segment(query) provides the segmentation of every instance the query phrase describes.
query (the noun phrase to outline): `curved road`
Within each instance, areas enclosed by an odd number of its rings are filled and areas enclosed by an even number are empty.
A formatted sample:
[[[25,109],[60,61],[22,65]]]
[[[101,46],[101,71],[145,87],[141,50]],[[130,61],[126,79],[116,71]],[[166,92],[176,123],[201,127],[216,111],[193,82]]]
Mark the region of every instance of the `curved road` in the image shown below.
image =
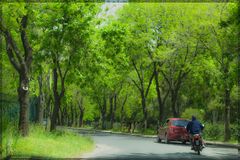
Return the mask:
[[[93,152],[82,155],[80,158],[95,159],[185,159],[221,159],[225,160],[230,159],[240,159],[240,157],[237,149],[231,148],[221,148],[213,145],[209,146],[202,151],[200,156],[195,153],[195,152],[190,150],[189,144],[184,145],[177,142],[173,142],[169,144],[157,143],[155,138],[146,138],[134,136],[124,135],[119,135],[104,133],[99,133],[92,136],[95,142],[96,146],[95,150]]]

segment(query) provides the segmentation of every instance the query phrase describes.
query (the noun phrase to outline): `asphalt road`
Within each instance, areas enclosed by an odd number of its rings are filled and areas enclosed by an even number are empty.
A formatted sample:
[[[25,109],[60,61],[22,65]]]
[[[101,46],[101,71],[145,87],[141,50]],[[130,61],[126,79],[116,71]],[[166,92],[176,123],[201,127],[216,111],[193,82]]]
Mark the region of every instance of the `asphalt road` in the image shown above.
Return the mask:
[[[237,149],[231,148],[221,148],[216,146],[210,145],[201,152],[201,155],[197,155],[194,151],[190,150],[190,144],[183,144],[176,142],[170,142],[170,144],[161,143],[157,143],[155,138],[147,138],[125,135],[118,135],[103,133],[93,134],[92,136],[95,142],[96,146],[95,150],[93,152],[82,155],[80,158],[93,159],[221,159],[225,160],[230,159],[240,159],[240,155]]]

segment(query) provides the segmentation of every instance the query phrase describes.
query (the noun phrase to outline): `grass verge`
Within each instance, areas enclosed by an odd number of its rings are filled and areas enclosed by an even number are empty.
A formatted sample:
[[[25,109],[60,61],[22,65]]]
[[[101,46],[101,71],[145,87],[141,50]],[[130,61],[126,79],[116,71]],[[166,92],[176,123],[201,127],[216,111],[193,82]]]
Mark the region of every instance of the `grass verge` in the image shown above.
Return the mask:
[[[43,127],[34,125],[30,126],[30,133],[28,137],[20,137],[13,129],[9,129],[4,133],[3,142],[3,156],[7,156],[11,155],[13,157],[36,157],[57,158],[70,158],[92,150],[94,146],[93,140],[89,137],[83,137],[77,134],[66,131],[57,131],[52,133],[45,131]]]

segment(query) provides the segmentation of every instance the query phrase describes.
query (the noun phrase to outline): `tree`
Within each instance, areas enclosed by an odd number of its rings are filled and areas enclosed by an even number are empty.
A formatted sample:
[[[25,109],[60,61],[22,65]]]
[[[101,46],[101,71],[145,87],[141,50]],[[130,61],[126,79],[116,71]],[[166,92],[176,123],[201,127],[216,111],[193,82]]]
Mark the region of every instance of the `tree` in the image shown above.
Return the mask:
[[[215,40],[207,43],[211,45],[206,45],[207,47],[210,51],[217,62],[221,76],[222,81],[221,82],[221,88],[224,93],[222,95],[222,100],[224,103],[224,124],[225,128],[224,141],[226,141],[230,140],[231,136],[230,129],[230,119],[231,101],[230,94],[232,89],[234,85],[233,71],[234,71],[233,67],[234,59],[236,59],[237,55],[237,48],[239,47],[237,38],[238,36],[238,27],[234,25],[231,25],[227,26],[225,21],[229,17],[225,15],[229,12],[227,9],[221,8],[222,10],[220,16],[220,22],[217,22],[221,25],[211,25],[210,28],[211,40]],[[236,4],[229,4],[230,6]]]
[[[124,23],[128,23],[130,21],[134,22],[128,27],[130,33],[127,39],[126,49],[126,53],[129,54],[129,64],[132,68],[134,72],[130,73],[130,77],[131,77],[133,83],[138,90],[141,98],[142,112],[144,116],[144,120],[143,118],[145,129],[147,128],[147,121],[148,117],[147,110],[147,97],[154,77],[154,73],[150,71],[150,73],[149,74],[149,70],[153,70],[151,68],[151,64],[150,59],[148,56],[148,44],[151,39],[149,28],[147,19],[145,19],[146,10],[144,10],[144,7],[140,5],[138,10],[131,10],[131,7],[135,7],[133,6],[128,5],[121,13],[120,21]],[[125,17],[129,17],[126,20]]]
[[[9,60],[19,75],[18,95],[18,99],[20,106],[19,126],[19,130],[22,136],[28,136],[28,114],[29,96],[28,98],[29,90],[29,84],[30,72],[32,60],[33,51],[27,34],[29,21],[31,13],[31,6],[28,4],[17,4],[17,6],[13,4],[6,4],[3,9],[5,13],[9,15],[4,15],[0,19],[1,22],[0,27],[1,34],[3,34],[5,41],[6,50]],[[18,11],[14,16],[18,22],[13,22],[13,19],[9,19],[12,9],[16,7],[20,7],[20,14]],[[19,44],[19,38],[15,36],[16,34],[20,36],[21,41],[22,45]],[[13,27],[10,27],[10,23],[14,24]],[[10,10],[7,9],[8,6]]]
[[[83,4],[77,3],[75,4],[65,3],[63,4],[51,4],[49,9],[46,5],[46,10],[45,14],[55,10],[60,14],[52,14],[52,16],[45,16],[47,17],[45,22],[43,22],[43,33],[44,31],[43,40],[43,52],[45,56],[51,59],[53,74],[53,84],[54,106],[53,113],[51,119],[51,124],[50,131],[55,130],[56,126],[57,118],[61,104],[61,100],[64,96],[65,92],[65,81],[69,71],[73,65],[78,63],[78,59],[82,56],[88,52],[89,36],[91,32],[90,24],[96,12],[94,4]],[[89,12],[89,15],[84,13]],[[44,13],[42,16],[45,17]]]
[[[128,33],[126,30],[126,26],[117,22],[113,20],[112,19],[113,23],[107,24],[100,30],[101,38],[103,39],[104,55],[106,55],[107,60],[113,65],[113,68],[111,68],[112,74],[109,74],[109,77],[110,81],[108,82],[111,90],[110,92],[111,92],[109,96],[110,110],[110,128],[113,128],[113,124],[115,120],[115,115],[117,108],[117,99],[118,95],[122,88],[122,86],[126,78],[126,77],[123,76],[126,75],[128,71],[128,62],[127,57],[125,53],[125,46],[126,40],[125,38]]]

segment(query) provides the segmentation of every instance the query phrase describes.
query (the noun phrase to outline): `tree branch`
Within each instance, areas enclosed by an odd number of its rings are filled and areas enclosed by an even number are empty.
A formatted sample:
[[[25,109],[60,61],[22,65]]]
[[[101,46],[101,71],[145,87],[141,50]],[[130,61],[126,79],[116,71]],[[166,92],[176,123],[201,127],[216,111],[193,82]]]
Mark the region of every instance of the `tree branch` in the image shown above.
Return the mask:
[[[161,103],[165,104],[165,102],[169,94],[170,90],[169,88],[163,99],[163,102]]]
[[[136,65],[133,59],[132,61],[133,65],[135,70],[137,73],[139,79],[142,87],[143,87],[143,81],[138,70]]]
[[[139,86],[136,82],[135,80],[131,79],[137,88],[138,88],[141,93],[142,90],[140,86],[139,88]]]
[[[10,54],[10,62],[13,64],[17,71],[20,71],[21,70],[21,66],[25,71],[28,71],[28,68],[26,62],[24,61],[19,49],[18,49],[17,45],[12,36],[10,32],[3,23],[2,18],[0,18],[1,23],[0,24],[0,31],[3,33],[6,40],[6,44],[8,48],[7,51],[8,49],[8,54]],[[14,58],[16,55],[18,61],[18,65],[17,66],[17,62],[15,58]],[[15,53],[15,56],[14,55],[13,53]],[[19,66],[18,67],[18,68],[15,67]]]
[[[219,39],[218,35],[213,25],[211,25],[212,30],[216,39],[219,46],[221,50],[221,54],[222,53],[224,53],[222,45],[220,40]],[[220,62],[222,62],[219,64],[223,64],[223,56]],[[222,54],[222,55],[223,55],[224,54]]]
[[[154,71],[149,81],[149,83],[147,89],[145,93],[145,97],[147,97],[151,84],[154,77]]]
[[[32,61],[32,48],[30,46],[28,38],[26,34],[26,30],[28,19],[28,15],[25,15],[22,17],[20,29],[21,37],[22,42],[25,53],[25,61],[28,67],[29,65],[30,67],[30,65]]]
[[[65,78],[70,68],[71,63],[70,65],[70,63],[72,58],[72,53],[69,57],[68,64],[63,76],[63,80],[65,80]]]
[[[17,62],[15,58],[11,48],[8,43],[6,38],[5,37],[6,43],[6,48],[8,57],[11,63],[17,71],[19,74],[20,72],[20,66]]]
[[[213,50],[208,47],[210,46],[207,46],[207,43],[206,45],[204,41],[200,39],[201,43],[205,46],[206,49],[210,51],[210,52],[215,54],[216,52],[213,51]],[[216,56],[215,57],[216,59],[219,64],[222,64],[221,60]]]
[[[167,82],[170,88],[171,88],[172,85],[171,84],[165,73],[161,70],[160,72],[162,73],[164,78]]]

